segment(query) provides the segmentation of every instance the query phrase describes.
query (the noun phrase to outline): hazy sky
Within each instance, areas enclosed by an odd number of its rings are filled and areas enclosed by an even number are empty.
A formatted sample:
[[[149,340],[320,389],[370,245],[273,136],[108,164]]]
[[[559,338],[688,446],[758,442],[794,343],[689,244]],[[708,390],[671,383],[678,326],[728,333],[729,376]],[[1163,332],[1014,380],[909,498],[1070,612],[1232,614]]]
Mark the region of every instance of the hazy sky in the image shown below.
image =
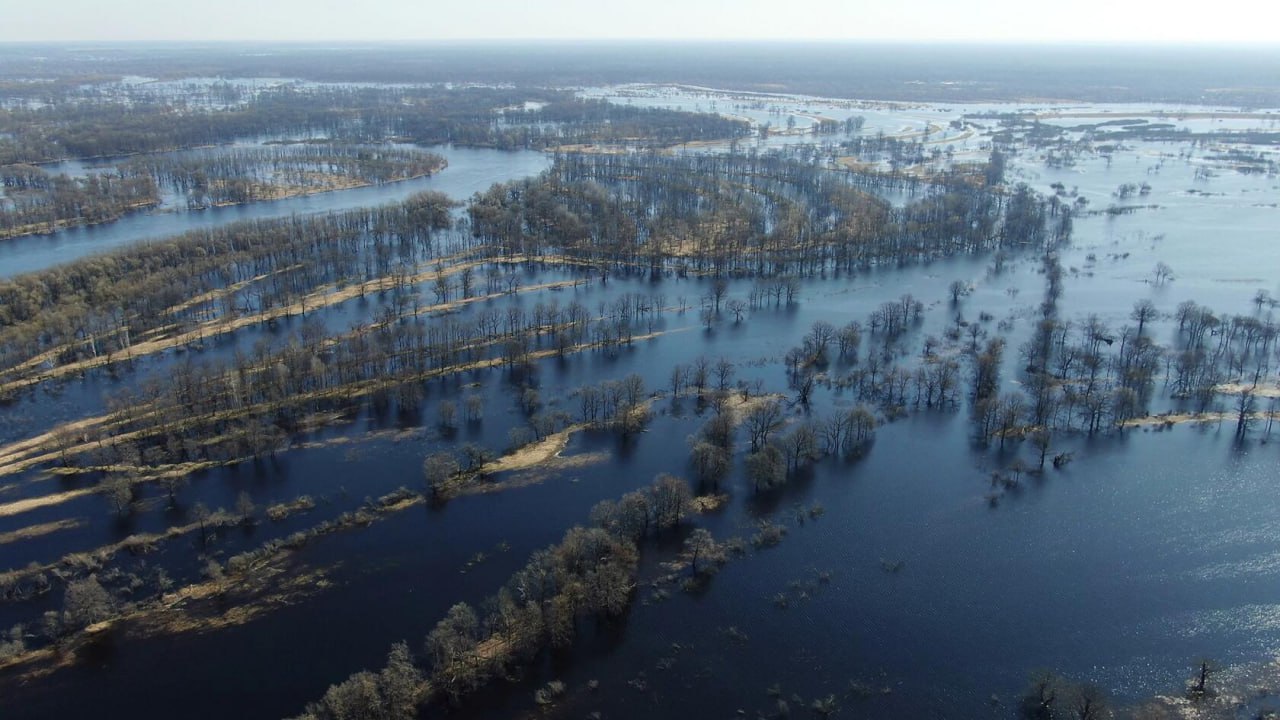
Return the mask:
[[[355,0],[0,0],[0,41],[253,40],[278,41],[587,38],[937,40],[972,41],[1233,42],[1280,43],[1280,3],[1275,0],[1222,0],[1201,5],[1175,0],[871,0],[591,0]]]

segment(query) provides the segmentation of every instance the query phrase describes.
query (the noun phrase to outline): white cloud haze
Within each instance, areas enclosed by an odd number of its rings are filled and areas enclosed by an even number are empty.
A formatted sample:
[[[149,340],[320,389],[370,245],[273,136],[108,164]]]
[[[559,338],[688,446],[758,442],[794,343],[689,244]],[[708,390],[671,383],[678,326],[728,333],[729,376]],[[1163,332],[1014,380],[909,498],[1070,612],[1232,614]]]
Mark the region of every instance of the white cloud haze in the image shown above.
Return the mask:
[[[646,2],[595,0],[366,0],[357,3],[332,0],[224,0],[208,3],[167,0],[0,0],[0,41],[365,41],[378,40],[634,38],[704,39],[1025,41],[1275,43],[1280,41],[1280,4],[1271,0],[1236,0],[1204,6],[1149,0],[1074,0],[1058,3],[1029,0],[912,0],[908,2],[877,0],[650,0]]]

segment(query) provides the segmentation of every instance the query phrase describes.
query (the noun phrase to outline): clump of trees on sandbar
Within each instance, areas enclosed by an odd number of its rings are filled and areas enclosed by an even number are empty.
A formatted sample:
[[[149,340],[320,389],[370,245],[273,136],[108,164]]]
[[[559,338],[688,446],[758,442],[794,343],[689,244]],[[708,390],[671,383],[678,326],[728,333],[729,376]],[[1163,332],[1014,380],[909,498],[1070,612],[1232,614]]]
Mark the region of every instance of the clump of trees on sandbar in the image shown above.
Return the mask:
[[[135,158],[117,167],[124,177],[151,178],[156,184],[180,194],[189,209],[241,204],[321,191],[392,182],[435,174],[448,164],[442,156],[417,150],[327,143],[308,143],[284,146],[220,149],[195,156],[151,155]]]
[[[689,512],[691,493],[686,483],[671,476],[660,476],[649,489],[628,494],[618,503],[602,503],[592,512],[593,526],[571,528],[560,543],[535,553],[496,595],[485,601],[483,616],[466,603],[458,603],[427,633],[420,656],[426,667],[422,668],[407,644],[393,645],[386,666],[378,672],[363,671],[330,688],[320,700],[309,704],[299,720],[336,720],[353,717],[372,717],[407,720],[416,716],[419,706],[432,702],[456,703],[494,679],[505,677],[547,647],[562,647],[573,641],[582,620],[618,618],[629,608],[634,592],[640,540],[649,532],[659,532],[682,523]]]

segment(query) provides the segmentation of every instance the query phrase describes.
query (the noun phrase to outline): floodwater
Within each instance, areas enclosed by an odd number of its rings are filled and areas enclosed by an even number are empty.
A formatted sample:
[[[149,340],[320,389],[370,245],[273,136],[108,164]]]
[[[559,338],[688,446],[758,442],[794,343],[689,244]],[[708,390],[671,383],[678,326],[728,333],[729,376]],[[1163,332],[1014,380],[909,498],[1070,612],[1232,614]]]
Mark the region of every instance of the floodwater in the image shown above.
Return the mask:
[[[565,717],[719,717],[777,709],[767,689],[777,683],[796,714],[814,699],[835,693],[847,713],[877,717],[1009,717],[1030,672],[1044,668],[1099,685],[1120,702],[1177,689],[1201,656],[1226,664],[1262,661],[1280,653],[1280,533],[1276,446],[1260,433],[1238,444],[1229,423],[1057,441],[1076,461],[1031,480],[992,508],[985,499],[989,474],[1030,449],[975,447],[965,410],[920,412],[881,428],[869,454],[853,463],[827,460],[779,491],[755,496],[737,466],[727,508],[696,520],[719,538],[750,535],[761,517],[789,525],[785,541],[730,562],[703,592],[657,601],[642,583],[632,611],[618,624],[585,624],[573,648],[542,658],[523,680],[473,699],[463,717],[489,717],[534,711],[533,689],[556,678],[571,689],[558,713]],[[81,665],[19,687],[4,685],[5,719],[108,713],[109,718],[222,717],[276,718],[294,713],[351,672],[380,665],[390,644],[403,638],[413,649],[453,602],[480,602],[536,549],[554,542],[598,501],[647,484],[658,471],[689,475],[681,447],[705,418],[691,400],[660,399],[648,431],[625,443],[603,432],[575,436],[566,454],[608,450],[603,463],[554,475],[541,484],[404,511],[371,526],[320,538],[296,555],[299,567],[330,567],[331,588],[245,625],[215,632],[107,644]],[[669,333],[607,357],[597,352],[541,361],[531,378],[496,369],[430,383],[422,416],[407,419],[364,412],[350,424],[318,432],[306,439],[363,438],[368,430],[407,432],[306,450],[194,477],[182,503],[229,506],[243,489],[261,506],[309,493],[319,501],[313,512],[226,535],[216,546],[225,557],[337,515],[403,485],[417,488],[424,455],[463,440],[502,448],[507,431],[523,422],[517,400],[523,382],[534,382],[549,405],[573,412],[572,389],[634,372],[659,391],[672,365],[703,355],[734,359],[739,379],[785,389],[782,355],[817,321],[863,321],[880,303],[910,292],[928,307],[914,339],[941,334],[958,314],[1007,321],[1004,382],[1017,382],[1017,347],[1029,337],[1044,284],[1035,257],[1015,257],[997,274],[989,257],[968,257],[811,280],[796,307],[756,309],[740,326],[727,319],[706,333],[695,312],[706,281],[618,277],[607,284],[494,299],[492,305],[578,300],[591,308],[626,291],[687,299],[694,310],[666,312],[655,328]],[[1138,212],[1078,218],[1072,245],[1060,253],[1066,274],[1059,314],[1072,321],[1094,313],[1119,328],[1136,300],[1149,299],[1166,315],[1185,299],[1235,314],[1251,314],[1258,288],[1280,295],[1280,247],[1275,243],[1277,178],[1222,170],[1206,180],[1195,171],[1212,161],[1175,143],[1136,143],[1110,160],[1084,156],[1071,168],[1050,168],[1031,150],[1011,160],[1009,172],[1044,192],[1059,181],[1102,210],[1123,183],[1151,183]],[[123,524],[95,494],[59,506],[0,519],[0,533],[60,517],[79,517],[85,524],[32,541],[0,546],[0,568],[43,562],[175,522],[154,487],[143,510]],[[442,183],[474,157],[444,190],[457,197],[545,167],[543,155],[451,150],[450,168],[428,182]],[[56,397],[40,391],[4,412],[41,419],[48,403],[79,407],[120,381],[95,373],[68,383]],[[485,419],[447,439],[433,424],[436,403],[471,391],[486,397]],[[74,239],[86,230],[23,242],[33,268],[81,253]],[[156,555],[129,561],[171,567],[175,579],[194,577],[190,543],[178,540]],[[368,297],[320,312],[333,328],[374,314],[382,301]],[[30,474],[0,488],[0,502],[43,493],[49,483],[79,484]],[[324,211],[402,198],[400,186],[383,186],[376,201],[334,192],[334,205],[279,213]],[[647,577],[679,547],[674,535],[644,547]],[[146,374],[231,352],[214,346],[207,358],[166,355],[143,362]],[[0,608],[0,627],[56,605],[56,599]],[[847,395],[820,389],[811,412],[818,417],[853,403]],[[974,291],[953,309],[946,286],[956,278],[973,284]],[[140,223],[203,222],[203,213],[130,218]],[[1160,343],[1172,344],[1175,325],[1168,315],[1148,328]],[[1159,287],[1149,281],[1159,260],[1173,267],[1175,280]],[[246,330],[228,343],[249,343],[287,328]],[[797,511],[816,504],[826,512],[800,524]],[[118,245],[131,236],[111,225],[100,229]],[[1158,384],[1152,412],[1173,407]],[[571,277],[560,269],[529,275],[547,281]],[[745,298],[750,283],[735,281],[728,295]],[[488,559],[466,570],[477,551]],[[874,691],[849,693],[851,681]]]
[[[449,164],[446,169],[430,177],[340,191],[322,193],[274,201],[193,211],[170,210],[129,215],[114,223],[69,229],[50,235],[17,238],[0,243],[0,278],[36,271],[131,243],[167,237],[193,230],[213,228],[239,221],[257,220],[332,212],[398,202],[417,192],[438,190],[461,202],[497,182],[505,182],[536,175],[550,166],[550,158],[546,154],[532,151],[504,151],[446,146],[429,146],[422,149],[445,156]],[[55,164],[50,171],[78,173],[87,171],[83,162]]]

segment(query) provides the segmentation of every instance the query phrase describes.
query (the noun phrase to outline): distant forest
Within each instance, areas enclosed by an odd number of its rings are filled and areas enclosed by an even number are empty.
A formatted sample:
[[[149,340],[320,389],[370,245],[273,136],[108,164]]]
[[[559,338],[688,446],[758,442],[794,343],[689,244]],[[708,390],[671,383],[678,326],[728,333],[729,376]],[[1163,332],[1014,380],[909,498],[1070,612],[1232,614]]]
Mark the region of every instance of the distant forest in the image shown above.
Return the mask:
[[[38,96],[40,87],[129,74],[165,78],[206,76],[299,78],[328,82],[354,81],[505,84],[562,87],[633,82],[683,83],[746,91],[802,93],[827,96],[939,102],[1073,99],[1110,102],[1183,102],[1268,107],[1280,106],[1280,50],[1256,47],[1094,47],[1013,45],[993,47],[947,45],[735,43],[725,44],[615,42],[506,45],[475,43],[440,43],[383,47],[341,47],[224,45],[216,48],[131,45],[85,48],[69,46],[0,46],[0,81],[41,79],[27,88]]]
[[[564,91],[499,88],[327,88],[303,92],[288,86],[260,92],[256,97],[241,97],[240,91],[227,84],[215,84],[204,93],[207,107],[174,113],[173,98],[141,89],[111,103],[94,96],[82,96],[62,82],[0,82],[0,97],[26,97],[38,107],[0,108],[0,164],[45,162],[59,159],[130,155],[231,142],[239,138],[279,135],[322,136],[348,142],[380,142],[393,138],[425,145],[451,143],[476,147],[541,149],[565,143],[612,142],[642,138],[657,145],[740,136],[748,131],[745,123],[718,116],[614,105],[603,101],[581,101]]]

